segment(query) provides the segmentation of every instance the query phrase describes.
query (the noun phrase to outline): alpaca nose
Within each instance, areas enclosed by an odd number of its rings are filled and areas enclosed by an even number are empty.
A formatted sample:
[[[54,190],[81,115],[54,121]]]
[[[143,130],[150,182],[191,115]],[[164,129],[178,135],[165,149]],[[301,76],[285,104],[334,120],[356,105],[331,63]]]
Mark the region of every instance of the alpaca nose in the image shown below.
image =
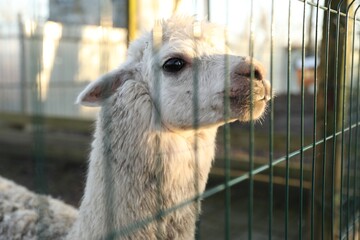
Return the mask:
[[[235,74],[244,77],[249,78],[253,78],[254,80],[258,80],[260,81],[264,80],[264,76],[265,74],[264,72],[264,68],[257,60],[249,58],[245,58],[245,59],[241,61],[235,69]]]

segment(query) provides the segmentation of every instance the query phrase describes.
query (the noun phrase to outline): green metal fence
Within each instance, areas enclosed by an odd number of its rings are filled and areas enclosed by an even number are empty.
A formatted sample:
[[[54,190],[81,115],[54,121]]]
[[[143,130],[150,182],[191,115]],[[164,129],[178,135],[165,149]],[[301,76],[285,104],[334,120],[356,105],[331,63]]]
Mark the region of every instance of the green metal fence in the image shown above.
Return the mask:
[[[218,132],[219,153],[211,173],[208,187],[205,192],[169,209],[161,209],[157,214],[130,224],[127,228],[114,231],[106,237],[110,239],[122,236],[194,202],[203,201],[203,212],[197,224],[196,239],[304,239],[358,239],[360,232],[360,182],[359,149],[360,99],[359,89],[360,83],[360,43],[359,28],[360,18],[357,13],[360,7],[360,1],[333,0],[323,1],[298,0],[280,1],[272,0],[270,14],[266,23],[269,33],[268,77],[273,86],[279,74],[275,70],[280,63],[277,56],[276,19],[278,5],[286,5],[287,13],[287,29],[285,39],[285,48],[282,85],[286,85],[285,93],[278,93],[270,99],[266,118],[259,124],[252,120],[247,124],[227,124]],[[51,133],[48,127],[50,123],[49,119],[54,118],[61,122],[67,121],[61,114],[45,115],[40,86],[36,84],[36,75],[29,79],[29,83],[20,82],[16,86],[12,81],[13,75],[2,75],[5,81],[0,81],[2,88],[0,122],[33,126],[30,133],[33,138],[33,160],[35,187],[39,193],[52,193],[47,183],[46,171],[50,154],[45,149],[47,145],[45,136]],[[257,54],[255,18],[254,14],[261,1],[249,0],[251,4],[249,22],[248,55],[254,58]],[[11,93],[22,94],[22,86],[30,96],[31,111],[14,110]],[[296,44],[294,17],[300,10],[301,6],[302,25],[300,45]],[[39,49],[32,48],[21,57],[36,59]],[[44,62],[32,62],[29,68],[41,72]],[[292,90],[296,75],[299,80],[299,91],[293,94]],[[75,87],[70,82],[60,86],[60,91]],[[197,115],[198,98],[194,97],[194,117]],[[198,90],[196,73],[194,79],[194,90]],[[198,128],[198,118],[194,118],[194,128]],[[77,83],[77,89],[83,88],[84,83]],[[297,67],[294,60],[297,53],[299,58]],[[72,92],[68,95],[74,100],[76,92]],[[1,40],[10,46],[4,35]],[[6,54],[0,61],[3,64],[7,58]],[[36,41],[34,35],[30,35],[29,40]],[[104,47],[110,47],[112,43],[106,42]],[[83,120],[82,124],[89,124],[89,120]],[[31,117],[18,121],[22,116]],[[107,59],[107,54],[99,50]],[[80,131],[74,128],[70,131]],[[310,58],[310,65],[306,65]]]

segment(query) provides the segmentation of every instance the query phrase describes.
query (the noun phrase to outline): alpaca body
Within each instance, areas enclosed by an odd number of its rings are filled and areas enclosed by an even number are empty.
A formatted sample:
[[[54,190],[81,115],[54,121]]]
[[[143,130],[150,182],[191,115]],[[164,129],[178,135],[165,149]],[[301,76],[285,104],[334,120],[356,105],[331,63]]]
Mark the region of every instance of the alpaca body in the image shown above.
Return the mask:
[[[104,75],[88,85],[78,98],[79,103],[89,106],[100,106],[101,110],[98,117],[89,165],[89,169],[84,197],[79,210],[79,217],[67,238],[73,240],[104,239],[111,236],[119,239],[194,239],[195,223],[200,212],[200,204],[194,201],[164,215],[159,214],[200,194],[204,191],[215,150],[215,139],[217,128],[225,123],[239,120],[244,121],[260,118],[269,99],[270,85],[264,78],[264,72],[260,64],[248,58],[230,55],[225,44],[224,29],[208,22],[197,22],[191,17],[174,17],[166,21],[159,22],[151,33],[145,34],[129,46],[127,60],[118,68]],[[135,224],[155,216],[151,221],[137,225]]]
[[[216,127],[197,131],[197,151],[195,151],[195,131],[175,132],[164,129],[159,129],[154,109],[145,84],[141,82],[127,81],[117,95],[110,99],[109,109],[103,109],[99,115],[93,148],[90,158],[89,174],[86,186],[85,195],[80,210],[80,218],[70,235],[68,239],[98,239],[149,217],[156,215],[159,210],[166,210],[193,197],[204,190],[214,153],[215,145]],[[137,239],[189,239],[193,238],[196,217],[198,213],[197,206],[193,203],[170,214],[141,228],[126,236],[126,238]]]
[[[264,70],[258,62],[247,57],[231,55],[226,45],[227,40],[225,28],[203,21],[197,21],[193,18],[176,16],[164,21],[158,22],[153,31],[145,34],[129,46],[127,60],[117,68],[90,83],[79,96],[77,101],[83,105],[102,107],[97,119],[84,195],[79,211],[50,198],[33,194],[10,182],[0,178],[0,239],[62,239],[69,230],[66,240],[119,239],[175,239],[184,240],[193,239],[195,234],[195,224],[200,212],[200,203],[195,201],[181,204],[203,193],[214,156],[216,131],[218,127],[226,123],[260,118],[263,114],[271,91],[269,82],[264,79]]]
[[[11,181],[0,177],[0,240],[29,240],[46,239],[59,240],[64,239],[73,223],[74,223],[78,215],[77,210],[70,206],[60,201],[44,195],[38,195],[30,191],[23,187],[18,185]]]

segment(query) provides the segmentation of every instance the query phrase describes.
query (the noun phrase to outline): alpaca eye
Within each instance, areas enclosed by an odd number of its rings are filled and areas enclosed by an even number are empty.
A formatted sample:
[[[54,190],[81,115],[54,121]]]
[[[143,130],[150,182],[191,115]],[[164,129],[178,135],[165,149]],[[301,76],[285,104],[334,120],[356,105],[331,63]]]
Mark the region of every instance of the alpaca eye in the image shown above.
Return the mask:
[[[177,58],[172,58],[168,60],[163,64],[163,70],[167,72],[174,73],[180,71],[185,65],[185,61],[183,59]]]

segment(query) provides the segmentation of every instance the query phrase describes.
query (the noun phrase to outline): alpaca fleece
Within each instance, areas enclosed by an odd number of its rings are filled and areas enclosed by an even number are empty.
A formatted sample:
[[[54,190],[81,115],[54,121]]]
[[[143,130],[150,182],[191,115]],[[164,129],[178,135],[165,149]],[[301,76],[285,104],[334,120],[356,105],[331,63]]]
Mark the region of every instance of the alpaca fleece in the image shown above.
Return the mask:
[[[106,74],[90,84],[78,97],[78,102],[84,105],[102,107],[97,119],[96,129],[90,157],[89,168],[84,197],[79,210],[79,216],[67,239],[104,239],[111,236],[117,239],[194,239],[195,224],[200,212],[200,205],[195,201],[146,224],[133,225],[196,196],[204,191],[214,156],[217,128],[227,122],[249,120],[251,116],[255,119],[261,117],[269,100],[270,84],[264,79],[264,70],[258,62],[245,57],[231,55],[225,44],[225,29],[204,21],[197,22],[193,17],[173,17],[169,20],[158,22],[153,31],[144,35],[130,45],[126,62],[116,69]],[[175,71],[168,71],[162,67],[170,59],[184,65]]]
[[[122,65],[91,83],[80,94],[76,102],[84,105],[101,107],[96,123],[96,128],[91,150],[85,191],[79,211],[47,196],[34,194],[10,181],[0,178],[0,239],[56,239],[81,240],[106,239],[194,239],[196,221],[201,212],[200,201],[193,201],[164,215],[160,213],[189,200],[203,193],[215,153],[215,141],[217,129],[226,123],[260,118],[263,114],[270,96],[270,83],[264,79],[265,74],[262,66],[256,60],[231,54],[226,45],[226,30],[216,25],[189,17],[175,16],[167,20],[157,22],[153,31],[144,34],[129,46],[127,59]],[[177,63],[177,66],[163,67],[170,62]],[[159,216],[151,221],[143,221],[154,216]]]
[[[13,182],[0,177],[0,240],[26,240],[49,239],[59,240],[64,238],[68,233],[70,228],[77,218],[78,214],[77,210],[70,206],[58,200],[53,199],[47,196],[34,194],[25,188],[18,185]]]

